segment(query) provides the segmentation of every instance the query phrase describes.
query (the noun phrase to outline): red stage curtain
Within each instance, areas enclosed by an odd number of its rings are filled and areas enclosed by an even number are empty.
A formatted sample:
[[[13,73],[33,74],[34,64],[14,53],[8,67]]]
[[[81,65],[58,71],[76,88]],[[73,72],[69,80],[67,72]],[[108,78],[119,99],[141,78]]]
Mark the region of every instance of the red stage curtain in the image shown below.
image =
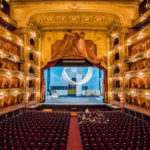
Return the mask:
[[[104,71],[103,85],[103,96],[105,96],[105,92],[107,91],[107,70],[99,64],[93,64],[93,66],[98,68],[99,69]]]
[[[45,86],[44,73],[45,70],[50,68],[56,65],[57,61],[58,60],[51,62],[50,62],[44,67],[41,69],[41,92],[42,100],[44,100],[45,96]]]

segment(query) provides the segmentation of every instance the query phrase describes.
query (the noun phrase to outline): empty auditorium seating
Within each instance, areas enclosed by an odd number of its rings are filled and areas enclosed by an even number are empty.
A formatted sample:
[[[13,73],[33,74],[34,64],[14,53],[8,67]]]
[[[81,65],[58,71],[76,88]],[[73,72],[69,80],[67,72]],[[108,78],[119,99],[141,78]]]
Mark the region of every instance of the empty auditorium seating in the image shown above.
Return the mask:
[[[36,149],[40,150],[41,149],[50,150],[48,149],[59,150],[66,150],[69,128],[70,118],[70,114],[68,113],[61,113],[41,112],[28,112],[23,114],[7,120],[0,122],[0,150],[2,149],[4,150],[13,149],[22,150],[27,149],[31,150]]]
[[[82,119],[83,114],[82,113],[78,115],[79,125],[80,129],[80,133],[82,141],[83,149],[86,150],[101,150],[105,149],[109,150],[113,149],[117,150],[121,149],[125,150],[126,149],[135,149],[137,150],[150,149],[150,122],[146,121],[118,112],[102,112],[101,115],[97,115],[100,113],[91,113],[91,117],[89,117],[89,114],[84,114],[86,117],[85,121],[81,121]],[[94,121],[92,119],[95,118]]]

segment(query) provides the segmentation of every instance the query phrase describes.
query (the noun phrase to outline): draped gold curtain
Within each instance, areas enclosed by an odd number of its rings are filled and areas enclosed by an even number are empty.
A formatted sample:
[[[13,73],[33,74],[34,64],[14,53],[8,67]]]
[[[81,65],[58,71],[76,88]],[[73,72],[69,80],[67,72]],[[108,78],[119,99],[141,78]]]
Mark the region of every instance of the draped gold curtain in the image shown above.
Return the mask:
[[[73,33],[70,31],[71,32],[66,32],[62,40],[56,40],[54,44],[51,47],[51,57],[49,61],[46,63],[55,61],[59,59],[86,59],[95,64],[101,64],[105,69],[106,67],[107,59],[103,57],[101,59],[96,56],[97,48],[97,46],[92,42],[94,41],[89,40],[85,40],[84,37],[85,36],[84,32],[79,33],[77,32]]]

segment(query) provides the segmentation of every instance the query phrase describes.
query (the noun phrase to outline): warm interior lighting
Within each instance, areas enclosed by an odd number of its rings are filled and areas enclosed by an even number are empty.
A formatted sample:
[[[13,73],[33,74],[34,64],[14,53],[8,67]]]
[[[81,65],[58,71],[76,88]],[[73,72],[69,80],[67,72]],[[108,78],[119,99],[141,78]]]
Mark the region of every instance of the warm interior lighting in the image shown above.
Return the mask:
[[[122,80],[122,77],[119,77],[119,80]]]
[[[30,77],[27,77],[27,80],[30,80]]]
[[[143,33],[140,33],[138,37],[136,38],[138,39],[142,39],[143,37]]]
[[[15,96],[19,95],[18,94],[18,91],[16,91],[12,94]]]
[[[3,55],[3,53],[4,52],[0,51],[0,55]]]
[[[31,95],[30,94],[29,92],[26,94],[27,98]]]
[[[127,40],[126,46],[127,44],[127,46],[131,45],[131,40]]]
[[[108,55],[111,55],[112,54],[111,50],[109,53],[108,51]]]
[[[119,46],[118,49],[121,50],[122,48],[122,46]]]
[[[39,78],[36,78],[36,81],[39,81]]]
[[[109,78],[110,81],[112,81],[112,78]]]
[[[20,46],[23,46],[23,41],[21,40],[19,40],[18,43]]]
[[[40,52],[37,51],[36,54],[39,55],[40,55]]]
[[[117,65],[122,66],[122,64],[120,63]]]
[[[9,72],[7,72],[7,75],[10,76],[12,74]]]
[[[129,77],[131,76],[128,74],[126,74],[127,79]]]
[[[23,79],[24,76],[22,74],[18,77],[21,79]]]
[[[29,68],[31,64],[28,63],[27,65]]]
[[[111,65],[110,67],[109,65],[109,69],[112,69]]]
[[[31,49],[28,45],[26,48],[27,50],[31,50]]]
[[[114,38],[118,37],[118,33],[113,33],[110,35]]]
[[[145,92],[146,97],[147,96],[150,96],[150,93],[149,92]]]
[[[31,36],[35,38],[36,36],[36,32],[32,31],[30,32]]]
[[[4,8],[3,4],[0,4],[0,8],[3,9]]]
[[[135,94],[135,90],[134,92],[132,89],[131,94]]]
[[[142,21],[143,21],[147,18],[143,17],[139,20]]]
[[[143,73],[141,72],[138,73],[138,74],[141,79],[143,77]]]
[[[0,92],[0,96],[4,95],[4,92]]]
[[[120,93],[118,95],[121,99],[123,94],[121,93]]]

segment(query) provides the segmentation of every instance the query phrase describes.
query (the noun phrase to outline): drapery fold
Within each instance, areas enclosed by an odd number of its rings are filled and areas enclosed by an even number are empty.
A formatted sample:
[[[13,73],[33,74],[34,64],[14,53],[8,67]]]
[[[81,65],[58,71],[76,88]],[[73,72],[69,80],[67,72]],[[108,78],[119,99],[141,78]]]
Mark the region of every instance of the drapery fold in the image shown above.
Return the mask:
[[[97,47],[94,43],[93,41],[89,40],[85,40],[84,38],[85,34],[84,32],[78,33],[79,32],[74,33],[70,32],[66,32],[63,39],[61,40],[57,40],[51,47],[51,58],[50,58],[52,62],[59,59],[86,59],[91,62],[95,64],[100,64],[100,62],[102,66],[106,68],[107,64],[106,60],[104,56],[100,58],[98,58],[96,54],[97,52]]]
[[[93,64],[93,66],[98,68],[99,69],[104,71],[103,85],[103,95],[104,97],[106,90],[107,92],[107,70],[99,64]]]
[[[41,69],[41,99],[44,100],[45,98],[45,85],[44,72],[45,70],[50,68],[56,65],[57,61],[58,60],[51,62],[50,62],[44,67]]]

